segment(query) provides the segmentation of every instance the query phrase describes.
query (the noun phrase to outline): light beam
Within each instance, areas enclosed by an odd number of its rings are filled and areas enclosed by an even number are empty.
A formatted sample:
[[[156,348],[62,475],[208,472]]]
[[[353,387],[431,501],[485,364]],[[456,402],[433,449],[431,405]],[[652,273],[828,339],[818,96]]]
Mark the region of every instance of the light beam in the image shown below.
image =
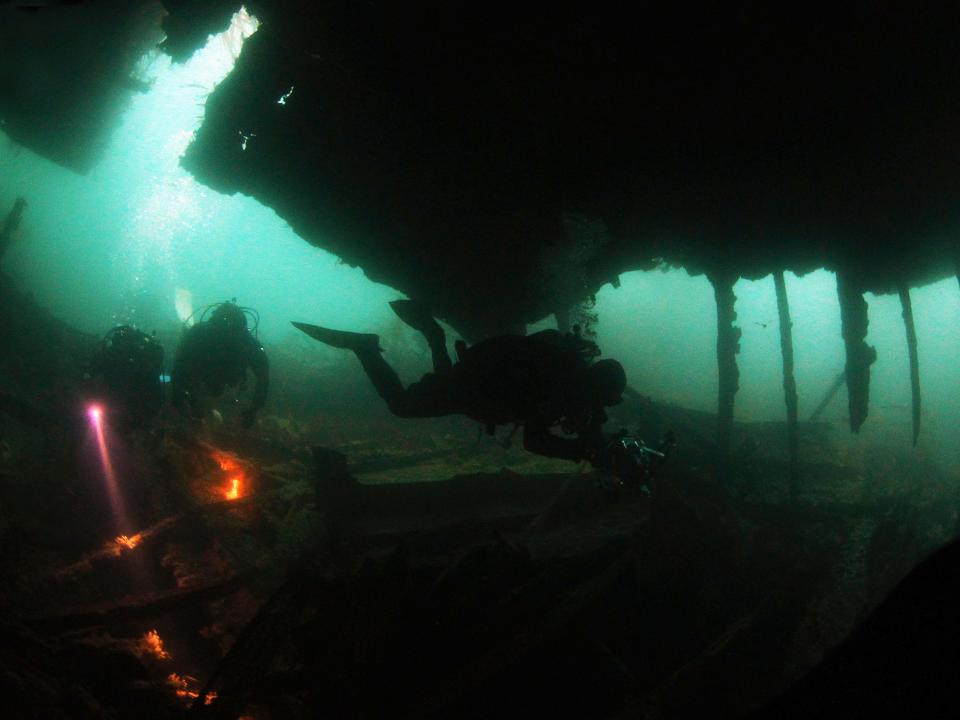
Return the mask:
[[[120,492],[116,474],[107,441],[107,435],[105,427],[106,421],[104,409],[100,404],[90,404],[87,409],[87,414],[95,436],[108,497],[118,526],[122,531],[126,530],[127,522],[124,504]]]

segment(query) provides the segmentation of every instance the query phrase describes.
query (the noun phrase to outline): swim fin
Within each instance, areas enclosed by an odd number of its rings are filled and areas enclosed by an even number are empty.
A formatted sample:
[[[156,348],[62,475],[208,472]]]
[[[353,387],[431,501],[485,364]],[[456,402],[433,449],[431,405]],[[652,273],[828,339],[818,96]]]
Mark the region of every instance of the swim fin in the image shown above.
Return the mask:
[[[358,351],[369,349],[375,349],[379,352],[383,352],[379,345],[379,335],[335,330],[310,324],[292,321],[292,325],[311,337],[329,346],[337,348]]]
[[[427,336],[436,334],[439,329],[442,334],[442,329],[426,307],[415,301],[402,299],[389,302],[390,307],[405,324]]]

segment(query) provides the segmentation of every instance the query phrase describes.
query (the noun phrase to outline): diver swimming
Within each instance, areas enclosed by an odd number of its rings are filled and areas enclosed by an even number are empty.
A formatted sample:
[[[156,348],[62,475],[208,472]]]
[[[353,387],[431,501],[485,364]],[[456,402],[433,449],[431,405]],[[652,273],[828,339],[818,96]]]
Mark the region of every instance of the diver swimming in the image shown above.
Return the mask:
[[[231,301],[210,306],[201,313],[200,320],[186,330],[178,348],[171,375],[172,404],[180,413],[196,419],[202,419],[207,400],[221,396],[227,387],[244,387],[248,368],[253,372],[256,384],[251,402],[241,415],[243,427],[250,427],[266,401],[269,384],[269,365],[266,352],[256,336],[256,315],[254,311],[239,306]],[[254,329],[248,329],[247,314],[254,316]]]
[[[497,425],[514,423],[523,427],[523,447],[537,455],[574,461],[600,462],[606,441],[602,428],[607,419],[605,409],[621,402],[627,379],[622,365],[614,359],[594,360],[600,353],[596,344],[573,332],[566,335],[551,329],[528,335],[506,335],[485,339],[470,347],[458,343],[456,364],[448,357],[444,330],[423,306],[407,299],[390,303],[392,309],[406,323],[423,334],[430,346],[434,371],[404,389],[394,369],[382,358],[378,335],[335,330],[296,321],[292,325],[329,346],[353,351],[376,389],[394,415],[405,418],[432,417],[461,414],[480,422],[491,434]],[[558,426],[566,437],[550,432]]]
[[[115,425],[132,430],[147,428],[160,411],[163,401],[162,374],[163,370],[164,350],[156,338],[131,325],[119,325],[108,331],[98,345],[87,369],[87,392],[92,400],[96,400],[106,404],[116,419]]]

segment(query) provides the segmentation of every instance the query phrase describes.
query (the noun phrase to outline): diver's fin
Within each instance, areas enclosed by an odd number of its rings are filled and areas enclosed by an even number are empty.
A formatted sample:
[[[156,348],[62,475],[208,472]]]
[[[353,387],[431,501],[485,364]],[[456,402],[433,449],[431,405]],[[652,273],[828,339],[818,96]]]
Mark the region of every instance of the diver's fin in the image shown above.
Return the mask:
[[[438,329],[442,330],[427,308],[416,301],[402,299],[389,302],[390,307],[403,322],[414,329],[419,331],[425,335],[435,333]]]
[[[305,323],[292,321],[292,325],[311,337],[332,347],[357,351],[373,348],[379,352],[383,352],[379,345],[379,337],[375,334],[369,334],[335,330]]]

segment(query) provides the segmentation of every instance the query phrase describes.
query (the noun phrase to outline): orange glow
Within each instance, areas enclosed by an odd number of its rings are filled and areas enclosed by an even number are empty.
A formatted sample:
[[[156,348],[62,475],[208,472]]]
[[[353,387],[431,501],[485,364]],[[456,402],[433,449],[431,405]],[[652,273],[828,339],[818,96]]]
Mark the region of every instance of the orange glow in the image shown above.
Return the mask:
[[[166,683],[178,698],[187,701],[195,699],[199,697],[199,692],[193,689],[200,683],[195,677],[188,675],[182,676],[177,673],[171,673],[167,676]],[[204,697],[204,705],[211,705],[217,697],[216,691],[210,691]]]
[[[148,654],[159,660],[170,660],[172,656],[164,649],[162,640],[156,630],[149,630],[141,639],[139,646],[140,654]]]
[[[181,676],[176,673],[170,673],[167,678],[167,685],[171,687],[177,697],[184,699],[194,699],[198,697],[199,693],[190,689],[191,685],[196,685],[197,679],[187,675]]]
[[[120,551],[125,547],[128,549],[133,549],[137,547],[143,539],[142,534],[138,533],[132,536],[122,535],[117,537],[114,541]]]
[[[239,459],[235,454],[214,448],[211,448],[211,456],[224,472],[233,472],[241,469]]]
[[[228,485],[221,490],[223,497],[228,500],[236,500],[246,495],[247,477],[247,471],[241,459],[236,454],[210,447],[210,455],[224,473],[228,475]]]

